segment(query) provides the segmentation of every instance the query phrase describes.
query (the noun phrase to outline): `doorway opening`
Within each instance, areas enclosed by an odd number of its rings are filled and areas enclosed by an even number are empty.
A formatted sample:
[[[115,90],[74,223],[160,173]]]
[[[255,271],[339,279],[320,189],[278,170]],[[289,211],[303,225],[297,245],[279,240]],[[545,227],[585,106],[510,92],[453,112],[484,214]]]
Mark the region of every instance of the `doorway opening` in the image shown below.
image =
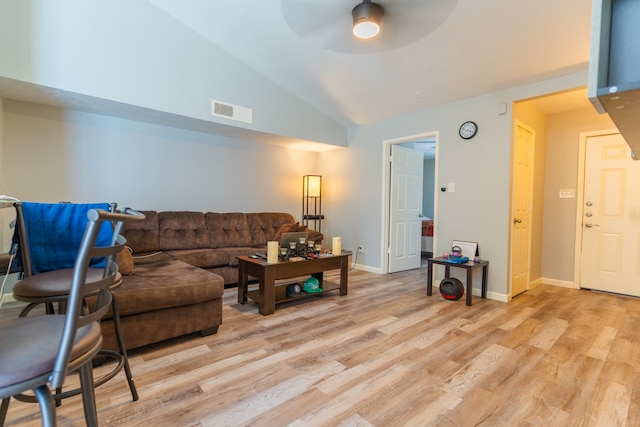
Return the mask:
[[[402,239],[396,239],[394,235],[395,230],[392,226],[392,189],[395,183],[392,173],[392,148],[396,146],[420,152],[424,166],[420,186],[421,201],[418,214],[420,221],[429,219],[435,225],[437,210],[437,194],[436,190],[438,131],[424,133],[383,141],[384,159],[383,167],[385,191],[383,207],[383,243],[382,258],[383,273],[399,271],[394,269],[392,264],[390,269],[390,255],[399,251],[397,245],[401,243],[408,244]],[[415,238],[419,245],[417,266],[406,268],[420,268],[423,249],[422,227],[420,227]],[[432,236],[426,236],[432,253],[435,249],[436,239],[435,226],[431,226]],[[430,248],[425,245],[425,250]],[[428,211],[429,215],[423,214]]]
[[[586,87],[577,88],[513,102],[513,125],[517,120],[530,126],[536,132],[536,160],[534,164],[534,187],[532,204],[530,253],[526,261],[528,268],[527,289],[532,289],[541,284],[572,288],[576,288],[579,275],[580,247],[575,245],[580,243],[581,216],[578,222],[575,215],[581,215],[582,179],[580,170],[584,162],[577,137],[587,130],[612,128],[613,122],[606,116],[597,114],[588,100]],[[514,269],[509,258],[508,299],[512,298]],[[508,227],[513,230],[513,220],[520,218],[510,214]],[[514,248],[510,240],[510,251]],[[514,236],[510,231],[509,239]]]

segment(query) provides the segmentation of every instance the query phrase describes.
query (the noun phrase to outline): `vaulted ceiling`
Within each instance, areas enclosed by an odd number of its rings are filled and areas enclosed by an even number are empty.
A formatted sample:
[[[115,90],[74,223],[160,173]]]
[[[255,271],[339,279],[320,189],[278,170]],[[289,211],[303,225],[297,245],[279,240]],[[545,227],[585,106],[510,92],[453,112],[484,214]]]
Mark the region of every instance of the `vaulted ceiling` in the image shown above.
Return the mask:
[[[153,4],[229,53],[345,126],[370,123],[394,116],[519,85],[555,77],[587,69],[589,56],[591,0],[375,0],[386,9],[379,38],[368,42],[356,41],[351,34],[351,11],[359,0],[189,0],[148,0]]]

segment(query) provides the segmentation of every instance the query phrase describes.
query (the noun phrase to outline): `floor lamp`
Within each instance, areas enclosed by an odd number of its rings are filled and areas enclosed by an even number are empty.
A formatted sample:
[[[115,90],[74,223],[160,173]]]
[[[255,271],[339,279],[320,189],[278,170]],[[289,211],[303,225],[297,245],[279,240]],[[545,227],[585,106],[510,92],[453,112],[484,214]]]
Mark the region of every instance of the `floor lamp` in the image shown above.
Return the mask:
[[[302,224],[319,232],[321,232],[321,226],[324,216],[322,213],[322,176],[318,175],[305,175],[303,178],[302,216]]]

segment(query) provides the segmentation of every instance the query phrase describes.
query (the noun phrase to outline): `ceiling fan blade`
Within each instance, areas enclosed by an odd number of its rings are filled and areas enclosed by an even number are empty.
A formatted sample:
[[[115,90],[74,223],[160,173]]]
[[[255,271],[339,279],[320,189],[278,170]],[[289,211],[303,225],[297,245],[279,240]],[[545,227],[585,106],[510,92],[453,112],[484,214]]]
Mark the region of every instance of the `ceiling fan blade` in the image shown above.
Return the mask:
[[[439,27],[454,10],[458,0],[375,0],[385,10],[381,20],[381,34],[373,40],[358,40],[352,34],[352,10],[361,0],[346,1],[342,0],[281,0],[281,6],[284,19],[295,34],[321,48],[337,52],[352,53],[368,53],[393,49],[412,43],[424,37]]]
[[[392,1],[385,7],[384,26],[390,26],[392,31],[397,32],[401,31],[416,36],[423,36],[437,29],[448,18],[455,8],[457,0],[404,0],[400,1]]]
[[[327,34],[328,32],[341,33],[345,32],[348,34],[351,27],[351,8],[347,2],[343,1],[301,0],[282,0],[281,5],[283,15],[285,20],[291,29],[299,36],[304,39],[314,39],[319,34]]]

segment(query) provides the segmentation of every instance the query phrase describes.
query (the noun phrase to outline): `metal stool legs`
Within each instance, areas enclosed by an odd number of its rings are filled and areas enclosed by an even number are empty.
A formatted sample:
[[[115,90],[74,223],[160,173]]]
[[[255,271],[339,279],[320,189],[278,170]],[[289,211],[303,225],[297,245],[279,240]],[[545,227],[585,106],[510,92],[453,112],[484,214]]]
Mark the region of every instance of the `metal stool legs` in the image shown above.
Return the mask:
[[[95,402],[95,393],[93,377],[93,369],[91,364],[86,364],[80,367],[80,380],[81,384],[83,405],[85,417],[88,426],[98,426],[97,410]]]
[[[113,298],[112,303],[113,320],[115,332],[120,352],[123,358],[123,362],[126,376],[132,396],[132,401],[137,401],[139,398],[135,385],[130,367],[126,348],[121,330],[119,310],[118,308],[116,296],[112,290],[111,293]]]

